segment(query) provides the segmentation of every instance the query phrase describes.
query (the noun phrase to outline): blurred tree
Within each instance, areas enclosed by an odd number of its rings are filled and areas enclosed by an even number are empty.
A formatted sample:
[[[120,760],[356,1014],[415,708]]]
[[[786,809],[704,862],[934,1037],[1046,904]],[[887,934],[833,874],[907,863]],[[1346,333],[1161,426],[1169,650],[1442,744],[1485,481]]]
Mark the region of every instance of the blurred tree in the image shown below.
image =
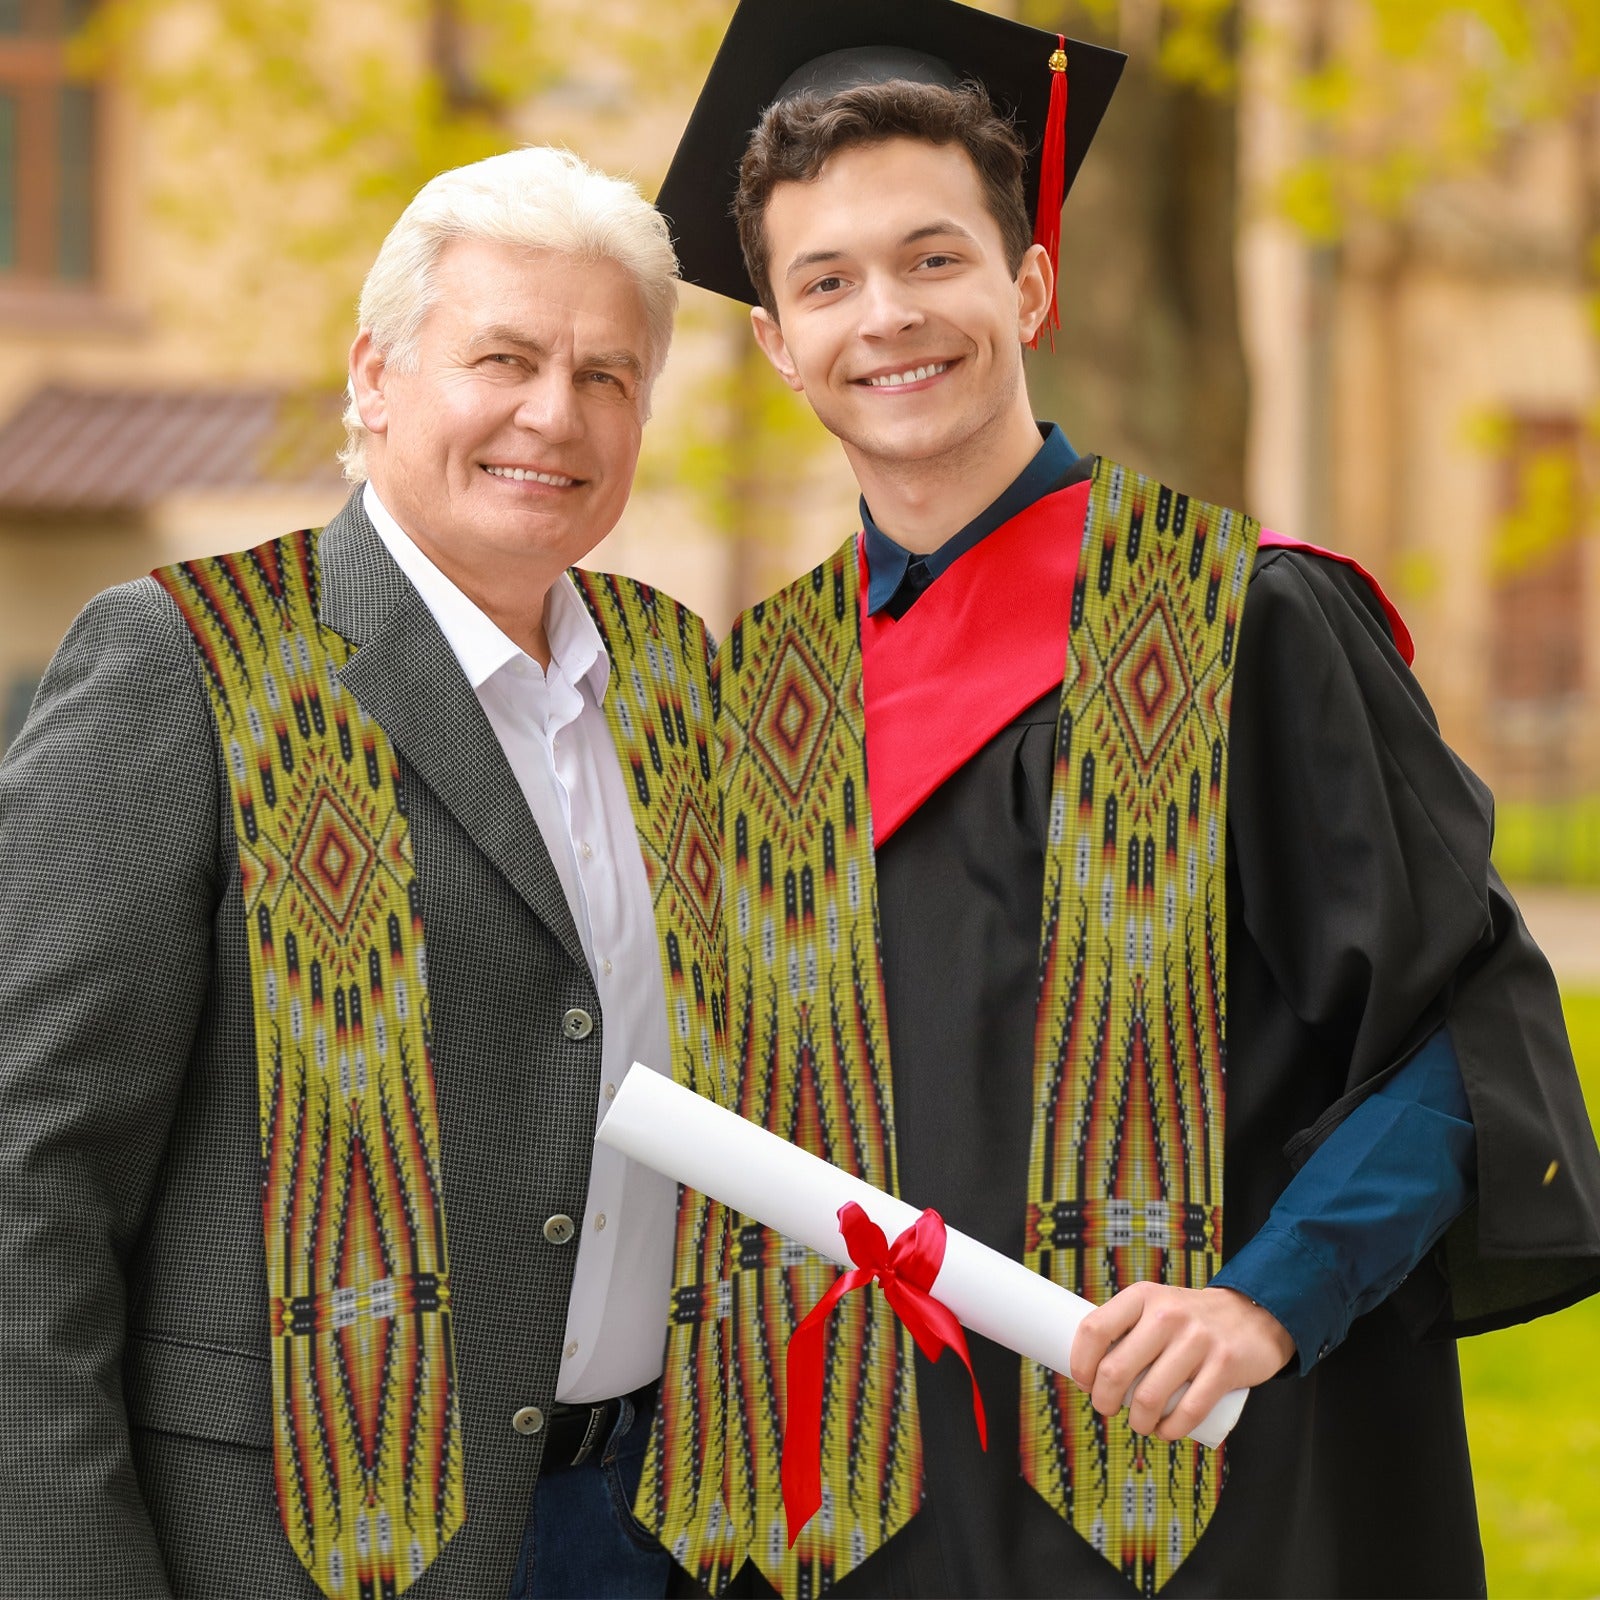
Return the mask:
[[[1068,201],[1063,221],[1060,298],[1062,326],[1053,354],[1044,347],[1030,358],[1030,382],[1040,413],[1058,419],[1079,448],[1103,452],[1217,503],[1242,505],[1249,393],[1239,326],[1233,254],[1237,222],[1237,162],[1234,94],[1239,37],[1238,6],[1231,0],[1024,0],[1011,11],[1032,25],[1124,49],[1129,57],[1122,83]]]
[[[201,252],[243,239],[249,248],[226,252],[228,271],[252,266],[255,278],[238,286],[245,293],[271,282],[286,266],[325,281],[322,309],[329,329],[344,343],[347,309],[382,236],[417,189],[434,174],[527,140],[560,142],[661,111],[709,60],[721,8],[711,0],[679,0],[682,24],[662,39],[649,33],[642,6],[630,0],[338,0],[100,0],[75,46],[83,70],[108,72],[142,102],[157,156],[172,158],[151,186],[165,220]],[[250,329],[234,325],[233,341],[249,341]]]
[[[1287,215],[1313,240],[1337,244],[1359,220],[1379,218],[1402,223],[1428,188],[1494,171],[1531,129],[1568,123],[1587,145],[1588,227],[1600,222],[1600,151],[1594,142],[1600,81],[1600,6],[1584,0],[1310,0],[1298,39],[1282,30],[1262,29],[1262,44],[1295,52],[1294,101],[1308,134],[1306,153],[1287,173],[1280,198]]]
[[[1233,251],[1241,203],[1234,107],[1242,49],[1276,54],[1302,139],[1272,201],[1317,250],[1312,314],[1331,315],[1330,288],[1352,229],[1386,234],[1378,249],[1396,272],[1406,259],[1418,207],[1447,186],[1502,171],[1509,152],[1536,130],[1567,127],[1583,159],[1577,230],[1600,336],[1600,7],[1591,0],[1300,0],[1277,5],[1231,0],[998,0],[994,6],[1038,26],[1119,46],[1131,56],[1123,83],[1066,209],[1062,255],[1062,333],[1055,353],[1032,357],[1032,383],[1041,411],[1058,417],[1080,444],[1125,458],[1205,496],[1237,504],[1242,500],[1249,383],[1240,343]],[[1527,518],[1551,499],[1530,483],[1515,543],[1530,549]],[[1502,419],[1479,419],[1486,439]]]
[[[1286,215],[1333,260],[1354,226],[1375,222],[1403,241],[1411,211],[1429,190],[1492,167],[1525,128],[1565,121],[1585,132],[1587,272],[1600,286],[1600,8],[1591,0],[1296,0],[1276,40],[1260,0],[988,0],[989,8],[1130,51],[1128,72],[1065,213],[1058,349],[1029,358],[1037,405],[1079,441],[1229,504],[1243,500],[1248,381],[1240,340],[1233,251],[1239,209],[1235,97],[1241,48],[1284,50],[1306,153],[1289,168],[1277,198]],[[311,328],[331,377],[360,277],[393,217],[428,176],[524,139],[567,140],[595,153],[651,151],[640,176],[657,178],[726,22],[731,0],[677,0],[669,28],[640,0],[141,0],[101,0],[79,45],[81,63],[110,68],[144,100],[176,155],[158,198],[168,221],[235,286],[216,337],[236,350],[282,343],[285,318]],[[814,426],[750,353],[738,314],[697,306],[686,317],[740,355],[714,366],[689,406],[651,431],[697,491],[704,516],[736,538],[784,540],[790,504],[819,440]],[[761,565],[754,556],[734,582],[745,599]],[[292,314],[275,291],[288,273],[297,281]],[[203,308],[180,297],[184,317]]]

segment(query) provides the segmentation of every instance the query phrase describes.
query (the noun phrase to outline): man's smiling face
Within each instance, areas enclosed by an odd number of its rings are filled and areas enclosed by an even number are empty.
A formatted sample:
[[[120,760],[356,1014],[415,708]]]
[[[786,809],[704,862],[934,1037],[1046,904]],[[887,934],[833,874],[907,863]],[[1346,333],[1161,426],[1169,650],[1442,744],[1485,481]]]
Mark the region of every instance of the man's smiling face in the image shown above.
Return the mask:
[[[390,513],[445,572],[464,576],[514,568],[547,583],[590,551],[616,523],[628,499],[639,449],[647,399],[647,323],[639,295],[627,271],[614,261],[584,262],[556,253],[476,240],[453,240],[436,265],[436,290],[410,371],[387,364],[361,336],[351,358],[363,419],[371,434],[368,457],[373,485]]]
[[[898,138],[832,155],[815,180],[777,185],[764,215],[777,317],[755,312],[756,335],[783,378],[806,398],[855,463],[896,464],[983,451],[985,439],[1002,437],[1017,408],[1027,409],[1020,344],[1032,335],[1040,310],[1007,265],[1000,228],[988,209],[978,171],[962,147]],[[1023,277],[1038,270],[1034,250],[1024,265]]]

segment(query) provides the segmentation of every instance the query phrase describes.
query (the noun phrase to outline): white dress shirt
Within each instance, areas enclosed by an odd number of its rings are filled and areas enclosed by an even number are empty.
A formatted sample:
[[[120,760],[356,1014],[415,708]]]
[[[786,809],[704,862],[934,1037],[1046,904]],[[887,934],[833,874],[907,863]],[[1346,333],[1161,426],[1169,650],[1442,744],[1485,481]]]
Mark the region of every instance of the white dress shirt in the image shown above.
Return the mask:
[[[559,877],[598,990],[603,1021],[602,1090],[594,1111],[596,1125],[631,1061],[669,1068],[669,1035],[659,948],[649,889],[622,770],[602,709],[611,667],[597,628],[572,583],[564,577],[548,592],[544,622],[552,663],[543,670],[437,567],[398,526],[368,482],[363,505],[386,547],[427,605],[475,692],[515,775]],[[672,1182],[599,1145],[595,1148],[556,1392],[559,1400],[578,1403],[628,1393],[662,1374],[675,1224],[676,1188]],[[528,1217],[527,1227],[541,1229],[544,1217]]]

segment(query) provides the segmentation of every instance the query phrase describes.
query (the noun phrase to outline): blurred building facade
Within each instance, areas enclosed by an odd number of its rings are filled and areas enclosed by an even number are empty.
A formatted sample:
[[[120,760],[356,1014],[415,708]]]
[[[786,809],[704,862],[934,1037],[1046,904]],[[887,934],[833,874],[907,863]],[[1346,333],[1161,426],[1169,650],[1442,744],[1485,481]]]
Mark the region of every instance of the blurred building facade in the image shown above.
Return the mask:
[[[1357,554],[1390,586],[1417,636],[1420,673],[1450,738],[1507,799],[1564,802],[1600,793],[1600,548],[1592,441],[1600,403],[1592,244],[1600,219],[1600,135],[1575,121],[1512,140],[1494,171],[1426,194],[1401,217],[1353,226],[1336,246],[1315,246],[1278,217],[1271,196],[1307,140],[1277,53],[1245,58],[1239,101],[1239,310],[1251,396],[1246,500],[1268,524]],[[227,231],[255,202],[246,188],[216,196],[220,240],[198,253],[162,209],[187,157],[162,114],[109,70],[90,82],[74,77],[68,41],[89,0],[0,0],[0,746],[16,730],[37,677],[77,608],[92,592],[169,560],[235,547],[328,519],[346,494],[334,464],[342,335],[300,297],[294,265],[229,257]],[[739,314],[689,289],[674,355],[658,391],[635,503],[594,559],[656,581],[724,627],[736,608],[833,547],[853,512],[854,494],[839,455],[752,353]],[[565,139],[652,190],[691,102],[694,83],[639,107],[578,71],[531,96],[508,132],[517,139]],[[1288,0],[1252,0],[1245,13],[1289,29],[1307,11]],[[707,8],[707,53],[727,6]],[[176,8],[161,27],[194,26]]]
[[[84,18],[84,0],[0,0],[0,744],[19,726],[38,675],[78,608],[93,592],[181,556],[231,547],[324,519],[343,499],[339,475],[329,456],[330,397],[306,392],[299,352],[249,373],[209,358],[184,335],[182,319],[162,314],[160,290],[176,250],[149,203],[152,144],[136,103],[113,81],[83,81],[70,70],[69,40]]]
[[[19,728],[43,669],[80,606],[94,593],[174,560],[231,550],[328,520],[349,494],[334,457],[341,440],[339,383],[361,275],[378,239],[348,269],[329,317],[327,269],[272,257],[270,229],[255,214],[282,195],[253,192],[248,167],[219,183],[179,108],[124,81],[114,65],[84,79],[72,44],[93,0],[0,0],[0,751]],[[657,389],[636,491],[623,520],[590,559],[657,583],[723,628],[741,603],[790,574],[794,539],[819,552],[837,540],[831,524],[854,505],[847,474],[805,411],[772,380],[805,469],[778,506],[758,483],[739,496],[686,485],[683,462],[695,452],[700,478],[723,477],[705,439],[739,432],[726,378],[749,339],[739,312],[688,289],[672,356]],[[574,68],[514,109],[504,142],[566,142],[653,192],[692,98],[694,84],[681,84],[676,103],[631,106],[576,50]],[[448,7],[368,11],[359,23],[333,0],[316,0],[313,26],[356,34],[364,48],[399,61],[416,52],[448,90],[460,41],[436,25]],[[142,54],[173,55],[196,44],[204,7],[150,8]],[[731,541],[719,522],[763,508],[785,537]],[[640,147],[655,152],[655,166],[636,160]],[[189,215],[173,226],[174,196]],[[213,194],[215,231],[203,236]]]
[[[1521,874],[1595,876],[1600,854],[1600,483],[1595,449],[1600,422],[1600,107],[1509,131],[1494,162],[1469,178],[1425,186],[1392,216],[1356,216],[1336,244],[1314,245],[1275,214],[1272,198],[1290,166],[1312,153],[1276,48],[1247,60],[1240,104],[1240,162],[1245,221],[1238,246],[1243,331],[1252,384],[1248,488],[1253,508],[1269,523],[1355,554],[1379,574],[1401,606],[1417,642],[1417,670],[1451,742],[1491,784],[1500,803],[1501,833]],[[1308,50],[1307,24],[1351,10],[1256,0],[1254,18]]]

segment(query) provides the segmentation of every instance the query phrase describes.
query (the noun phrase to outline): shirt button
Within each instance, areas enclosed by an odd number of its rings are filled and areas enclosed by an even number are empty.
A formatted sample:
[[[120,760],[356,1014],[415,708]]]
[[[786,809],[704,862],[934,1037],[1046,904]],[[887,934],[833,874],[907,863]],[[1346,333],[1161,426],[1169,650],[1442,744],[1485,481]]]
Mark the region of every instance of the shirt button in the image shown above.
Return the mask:
[[[585,860],[592,859],[594,852],[590,843],[586,841],[581,844],[581,853]]]
[[[545,1415],[539,1406],[526,1406],[516,1411],[511,1420],[512,1428],[520,1434],[531,1436],[541,1431],[545,1423]]]
[[[617,1093],[616,1085],[608,1082],[604,1087],[604,1096],[607,1101],[614,1101]]]
[[[570,1360],[575,1357],[579,1349],[579,1345],[577,1341],[570,1341],[566,1346],[564,1352],[564,1358]]]
[[[566,1038],[573,1041],[579,1041],[588,1037],[593,1030],[593,1019],[587,1011],[576,1007],[565,1011],[562,1020],[562,1031]]]
[[[575,1226],[571,1218],[564,1214],[557,1214],[550,1217],[543,1226],[543,1234],[550,1244],[560,1246],[571,1241],[575,1233]]]
[[[608,959],[602,961],[602,971],[604,975],[611,975],[614,970],[613,963]]]
[[[601,1213],[596,1216],[594,1224],[596,1231],[603,1231],[607,1225],[607,1217],[605,1213]]]

